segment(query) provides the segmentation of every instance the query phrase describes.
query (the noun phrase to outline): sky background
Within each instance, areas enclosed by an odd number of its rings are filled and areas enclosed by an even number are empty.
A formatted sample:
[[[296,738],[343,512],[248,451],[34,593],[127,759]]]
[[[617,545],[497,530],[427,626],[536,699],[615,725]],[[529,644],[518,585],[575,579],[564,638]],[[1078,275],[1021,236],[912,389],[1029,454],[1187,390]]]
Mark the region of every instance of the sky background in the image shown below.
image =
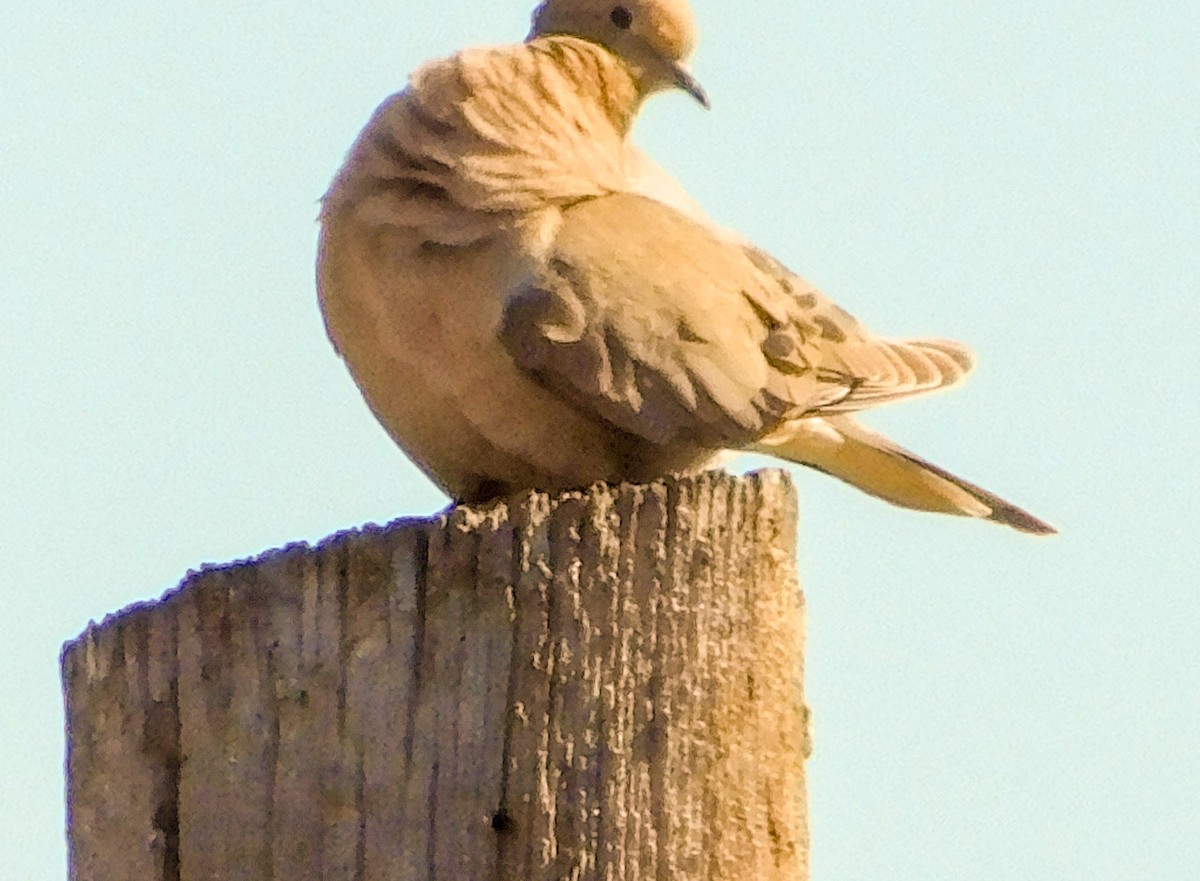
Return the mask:
[[[718,220],[773,252],[883,334],[957,337],[976,348],[981,367],[962,390],[881,412],[870,421],[907,445],[1060,526],[1060,537],[1037,540],[993,525],[898,511],[816,473],[801,472],[801,575],[809,604],[808,697],[815,714],[815,752],[809,765],[814,877],[817,881],[1186,879],[1200,877],[1200,440],[1200,6],[1193,0],[1137,2],[1041,0],[831,3],[697,0],[702,42],[693,68],[714,102],[708,114],[681,95],[651,101],[636,136]],[[363,3],[8,1],[0,50],[0,651],[0,851],[7,880],[65,876],[59,647],[93,619],[174,586],[186,570],[360,524],[438,510],[445,501],[378,429],[325,339],[312,285],[317,201],[361,124],[419,62],[469,44],[518,41],[526,33],[530,0]]]

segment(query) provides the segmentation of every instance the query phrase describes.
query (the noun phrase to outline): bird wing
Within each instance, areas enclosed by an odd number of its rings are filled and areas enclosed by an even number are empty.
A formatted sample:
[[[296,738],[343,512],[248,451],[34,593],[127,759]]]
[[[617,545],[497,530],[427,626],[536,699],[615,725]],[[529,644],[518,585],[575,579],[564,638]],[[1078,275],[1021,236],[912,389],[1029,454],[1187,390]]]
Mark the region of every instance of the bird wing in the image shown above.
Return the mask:
[[[582,200],[563,211],[562,223],[547,254],[534,255],[535,273],[508,293],[499,336],[514,360],[542,383],[627,432],[661,444],[683,441],[721,447],[740,447],[801,416],[851,411],[941,388],[960,380],[970,367],[969,354],[959,345],[942,341],[893,342],[874,337],[852,317],[764,252],[725,238],[663,203],[628,192]]]

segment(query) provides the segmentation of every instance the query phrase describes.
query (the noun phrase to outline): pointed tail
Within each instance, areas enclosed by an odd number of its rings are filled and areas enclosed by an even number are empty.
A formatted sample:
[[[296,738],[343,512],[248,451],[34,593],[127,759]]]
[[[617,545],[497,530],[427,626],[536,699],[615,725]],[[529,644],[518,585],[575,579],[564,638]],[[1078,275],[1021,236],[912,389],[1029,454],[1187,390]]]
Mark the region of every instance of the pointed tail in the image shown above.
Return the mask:
[[[1027,533],[1039,535],[1055,534],[1056,529],[1011,503],[932,464],[866,428],[849,416],[811,417],[794,421],[751,448],[756,451],[821,470],[866,492],[898,506],[919,510],[989,519]]]

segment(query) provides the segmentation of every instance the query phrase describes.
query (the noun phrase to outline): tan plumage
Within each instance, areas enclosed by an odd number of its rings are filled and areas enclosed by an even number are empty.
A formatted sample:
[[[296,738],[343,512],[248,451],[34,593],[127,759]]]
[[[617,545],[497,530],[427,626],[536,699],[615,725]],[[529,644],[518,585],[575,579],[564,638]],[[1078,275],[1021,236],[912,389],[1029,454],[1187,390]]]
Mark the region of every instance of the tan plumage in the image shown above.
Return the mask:
[[[681,87],[706,100],[683,64],[695,40],[690,14],[682,0],[643,0],[617,6],[592,0],[550,0],[535,13],[534,30],[526,44],[468,50],[419,69],[407,89],[386,101],[364,129],[324,200],[318,271],[319,294],[330,335],[381,423],[430,477],[458,500],[476,500],[528,487],[555,489],[704,469],[725,449],[756,449],[827,471],[893,503],[920,509],[990,518],[1029,532],[1053,531],[1039,520],[918,458],[856,424],[848,413],[956,385],[972,367],[966,348],[943,340],[888,341],[877,337],[779,262],[711,223],[676,185],[628,141],[629,129],[644,97],[662,88]]]

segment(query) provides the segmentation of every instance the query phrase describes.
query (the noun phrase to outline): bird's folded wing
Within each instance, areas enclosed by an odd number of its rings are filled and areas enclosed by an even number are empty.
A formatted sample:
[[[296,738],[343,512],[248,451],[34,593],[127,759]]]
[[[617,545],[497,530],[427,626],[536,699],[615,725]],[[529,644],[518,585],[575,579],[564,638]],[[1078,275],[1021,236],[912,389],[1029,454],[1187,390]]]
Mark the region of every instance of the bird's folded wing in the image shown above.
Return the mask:
[[[809,409],[822,415],[840,412],[852,412],[951,387],[962,381],[973,370],[974,360],[969,349],[958,342],[940,339],[892,340],[875,336],[853,317],[765,252],[748,246],[745,252],[762,271],[776,278],[788,280],[793,293],[791,301],[801,314],[795,329],[807,338],[811,356],[823,369],[839,373],[848,378],[852,386],[845,398]]]
[[[568,208],[549,253],[540,258],[536,274],[509,293],[499,334],[515,361],[544,384],[621,429],[657,443],[688,442],[727,448],[745,445],[791,419],[810,414],[854,410],[945,386],[959,380],[969,367],[969,356],[957,344],[938,342],[895,343],[878,339],[800,278],[762,252],[723,238],[667,205],[641,196],[623,193],[585,200]]]

